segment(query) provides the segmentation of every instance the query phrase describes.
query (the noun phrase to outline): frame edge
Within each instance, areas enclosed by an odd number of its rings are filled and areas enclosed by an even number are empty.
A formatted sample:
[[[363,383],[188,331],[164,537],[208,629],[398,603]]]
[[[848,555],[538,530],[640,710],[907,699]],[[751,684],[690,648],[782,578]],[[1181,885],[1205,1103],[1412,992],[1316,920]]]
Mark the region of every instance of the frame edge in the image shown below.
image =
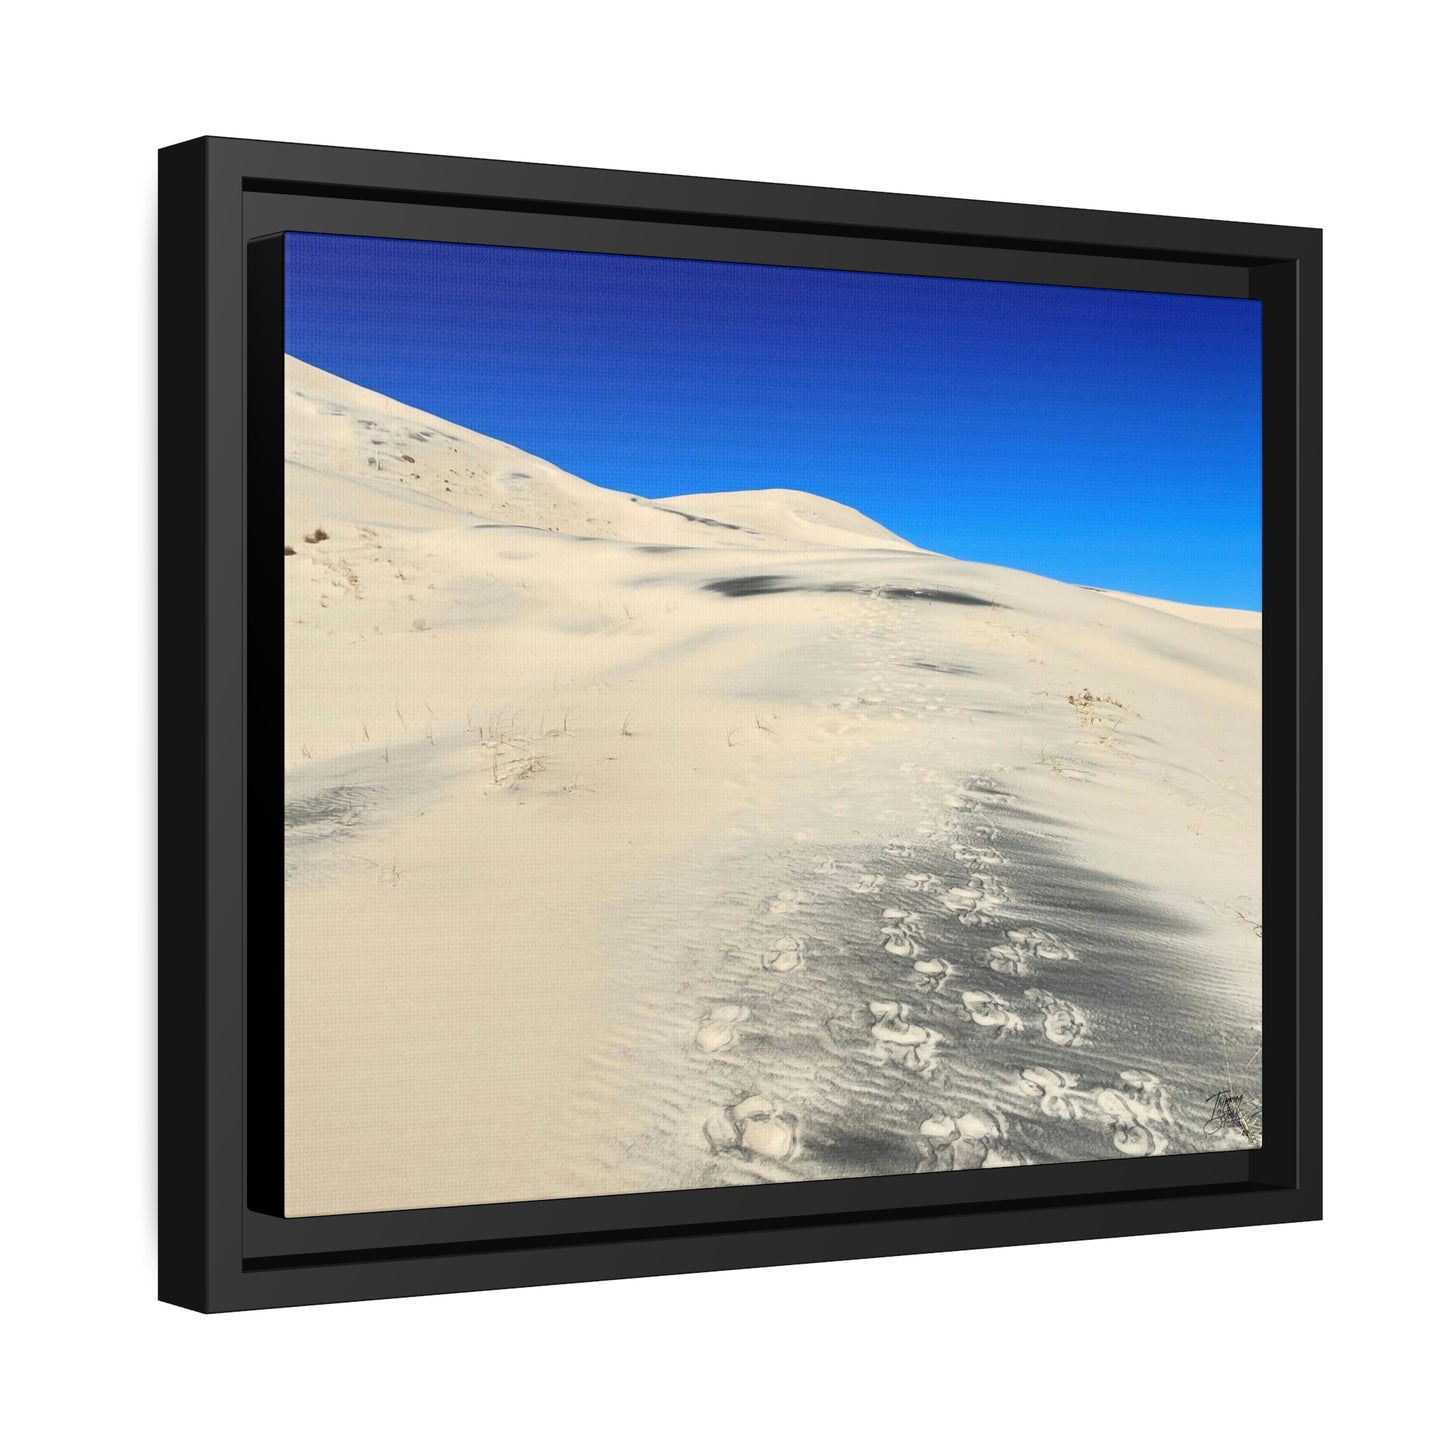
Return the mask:
[[[219,566],[237,432],[241,407],[226,391],[240,360],[226,361],[243,280],[228,225],[250,178],[269,175],[300,186],[353,185],[372,167],[386,180],[407,167],[453,191],[542,197],[555,188],[593,198],[618,195],[639,206],[683,205],[700,220],[784,212],[823,225],[845,225],[878,199],[873,193],[808,187],[201,137],[159,151],[159,435],[160,651],[169,665],[159,810],[166,889],[159,924],[159,1298],[201,1312],[586,1280],[1164,1232],[1322,1219],[1322,1111],[1302,1109],[1295,1182],[1210,1222],[1144,1222],[1103,1201],[1075,1200],[1028,1239],[988,1238],[893,1247],[871,1237],[861,1248],[824,1224],[812,1224],[785,1248],[760,1247],[746,1260],[704,1244],[699,1259],[663,1245],[615,1252],[605,1244],[583,1264],[569,1251],[533,1253],[525,1278],[478,1280],[452,1258],[279,1271],[246,1271],[239,1234],[226,1221],[243,1176],[235,1152],[243,1118],[225,1105],[241,1055],[240,1022],[229,1012],[240,992],[215,946],[244,934],[245,910],[227,909],[220,895],[217,809],[207,763],[237,725],[215,717],[229,660],[208,655],[219,612],[244,615],[244,591],[234,591],[234,567]],[[1321,230],[897,195],[906,218],[967,228],[979,235],[1047,237],[1052,228],[1073,226],[1103,247],[1115,230],[1149,222],[1150,238],[1222,248],[1248,236],[1267,248],[1264,262],[1295,262],[1298,288],[1297,655],[1298,663],[1299,1083],[1320,1098],[1319,837],[1319,721],[1307,711],[1320,686],[1320,629],[1303,621],[1307,608],[1317,619],[1320,592]],[[181,655],[193,664],[179,684]]]

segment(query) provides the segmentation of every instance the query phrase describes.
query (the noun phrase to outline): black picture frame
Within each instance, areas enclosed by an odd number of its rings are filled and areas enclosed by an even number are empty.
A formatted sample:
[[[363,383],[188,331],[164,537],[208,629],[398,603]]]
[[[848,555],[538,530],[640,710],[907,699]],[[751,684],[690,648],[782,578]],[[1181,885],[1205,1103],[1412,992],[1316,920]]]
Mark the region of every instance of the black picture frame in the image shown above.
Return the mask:
[[[159,1298],[204,1312],[1320,1219],[1321,1205],[1321,621],[1321,232],[1305,228],[1007,204],[203,137],[160,151],[160,911]],[[279,658],[265,655],[275,604],[252,573],[275,560],[268,487],[280,492],[280,365],[277,237],[289,228],[1248,297],[1263,301],[1264,355],[1265,877],[1272,922],[1263,976],[1269,1132],[1256,1150],[984,1171],[292,1219],[279,1213],[279,890],[254,883],[275,874],[269,834],[252,816],[278,770]]]

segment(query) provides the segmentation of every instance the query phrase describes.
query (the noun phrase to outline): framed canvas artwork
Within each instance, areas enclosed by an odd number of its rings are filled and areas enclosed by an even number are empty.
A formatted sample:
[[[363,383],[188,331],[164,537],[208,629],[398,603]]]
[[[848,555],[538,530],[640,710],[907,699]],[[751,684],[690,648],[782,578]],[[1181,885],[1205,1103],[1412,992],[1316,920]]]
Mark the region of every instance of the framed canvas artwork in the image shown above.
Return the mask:
[[[1319,233],[1306,230],[211,139],[161,152],[163,655],[162,1298],[207,1311],[1319,1217],[1318,766]]]

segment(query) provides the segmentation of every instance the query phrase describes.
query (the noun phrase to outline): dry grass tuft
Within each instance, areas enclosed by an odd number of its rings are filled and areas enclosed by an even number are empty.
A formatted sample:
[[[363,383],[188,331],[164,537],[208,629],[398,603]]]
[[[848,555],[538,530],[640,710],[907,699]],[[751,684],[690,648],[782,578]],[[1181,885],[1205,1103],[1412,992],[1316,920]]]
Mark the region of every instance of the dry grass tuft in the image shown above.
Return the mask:
[[[1081,710],[1085,710],[1103,705],[1129,710],[1126,705],[1114,698],[1107,696],[1096,696],[1086,687],[1080,694],[1069,694],[1068,699],[1069,704]]]

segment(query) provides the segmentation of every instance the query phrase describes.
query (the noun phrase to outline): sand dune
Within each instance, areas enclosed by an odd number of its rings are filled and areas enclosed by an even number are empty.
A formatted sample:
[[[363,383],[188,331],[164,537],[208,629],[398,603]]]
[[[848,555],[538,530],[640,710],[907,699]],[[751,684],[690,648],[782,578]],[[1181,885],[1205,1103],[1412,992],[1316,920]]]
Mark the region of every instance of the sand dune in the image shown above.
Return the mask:
[[[286,525],[288,542],[313,529],[318,507],[335,521],[423,528],[443,525],[447,514],[592,538],[716,547],[854,546],[861,536],[882,547],[909,545],[852,508],[809,493],[781,490],[650,500],[597,487],[513,446],[470,432],[288,357],[284,371],[287,394]]]
[[[752,533],[758,537],[826,547],[895,547],[914,550],[913,546],[850,506],[805,492],[785,489],[763,489],[747,492],[711,493],[662,499],[655,506],[702,517]]]
[[[1253,611],[1204,606],[1138,596],[1124,593],[1109,591],[1105,595],[1191,621],[1229,631],[1252,634],[1257,641],[1261,634],[1261,614]]]
[[[321,1213],[1247,1146],[1249,1139],[1211,1125],[1208,1095],[1259,1073],[1259,647],[1251,629],[1018,572],[926,554],[840,503],[787,490],[642,500],[596,487],[531,456],[289,360],[286,381],[287,1196],[290,1213]]]

